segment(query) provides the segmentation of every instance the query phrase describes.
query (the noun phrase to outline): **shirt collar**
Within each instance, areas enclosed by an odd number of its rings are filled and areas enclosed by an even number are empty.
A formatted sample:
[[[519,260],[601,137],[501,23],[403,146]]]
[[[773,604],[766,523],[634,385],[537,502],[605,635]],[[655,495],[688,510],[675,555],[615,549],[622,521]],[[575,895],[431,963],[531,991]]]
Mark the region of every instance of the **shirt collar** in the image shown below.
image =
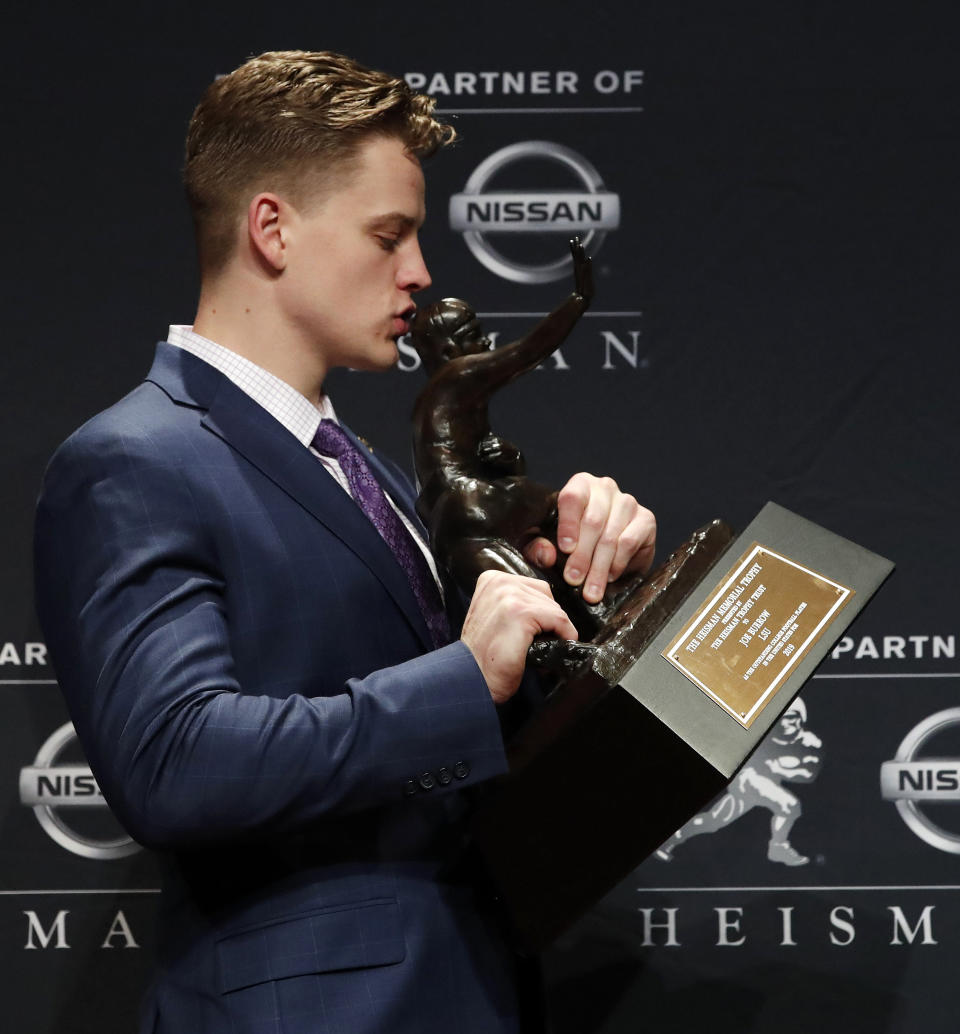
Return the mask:
[[[276,419],[305,446],[310,446],[322,418],[338,421],[332,404],[326,395],[321,396],[319,405],[316,405],[287,383],[248,359],[217,343],[196,333],[189,325],[170,325],[168,339],[169,343],[186,351],[217,369]]]

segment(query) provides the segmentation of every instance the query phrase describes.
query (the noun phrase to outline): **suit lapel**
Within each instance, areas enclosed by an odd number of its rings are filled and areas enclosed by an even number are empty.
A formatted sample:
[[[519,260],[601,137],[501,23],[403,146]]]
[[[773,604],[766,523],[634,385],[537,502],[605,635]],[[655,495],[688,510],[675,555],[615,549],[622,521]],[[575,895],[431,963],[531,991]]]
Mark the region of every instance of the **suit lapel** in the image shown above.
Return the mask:
[[[418,529],[425,540],[429,537],[415,509],[416,500],[406,481],[396,474],[389,463],[380,458],[377,453],[345,425],[341,423],[340,426],[367,461],[381,486],[393,500],[414,527]]]
[[[202,361],[174,346],[162,344],[147,379],[157,384],[177,402],[207,409],[200,422],[232,447],[333,533],[370,568],[407,618],[426,648],[432,646],[429,633],[409,581],[393,554],[364,513],[321,464],[292,434],[226,377]],[[385,487],[393,494],[397,479],[387,473],[382,463],[370,462],[376,476],[389,483]]]

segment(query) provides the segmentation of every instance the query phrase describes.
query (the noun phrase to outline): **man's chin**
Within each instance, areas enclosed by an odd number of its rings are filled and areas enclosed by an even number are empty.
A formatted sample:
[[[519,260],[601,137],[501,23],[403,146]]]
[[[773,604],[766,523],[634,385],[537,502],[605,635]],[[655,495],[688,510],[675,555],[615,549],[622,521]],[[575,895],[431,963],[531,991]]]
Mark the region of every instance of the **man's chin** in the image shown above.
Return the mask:
[[[359,358],[355,362],[350,364],[349,368],[359,372],[383,372],[394,368],[399,360],[399,352],[396,341],[391,341],[375,353],[371,352]]]
[[[383,356],[377,355],[374,359],[373,369],[384,371],[394,368],[398,363],[400,356],[397,339],[390,339],[388,348],[384,349]]]

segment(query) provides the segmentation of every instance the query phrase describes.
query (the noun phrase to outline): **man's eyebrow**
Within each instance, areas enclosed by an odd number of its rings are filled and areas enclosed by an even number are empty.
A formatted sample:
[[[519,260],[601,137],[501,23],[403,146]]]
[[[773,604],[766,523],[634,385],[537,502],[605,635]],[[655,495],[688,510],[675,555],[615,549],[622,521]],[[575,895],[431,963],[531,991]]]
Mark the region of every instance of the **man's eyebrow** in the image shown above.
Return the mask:
[[[421,220],[412,216],[408,213],[398,211],[394,211],[377,215],[368,220],[368,226],[374,227],[390,223],[394,224],[398,223],[405,228],[418,228],[421,224]]]

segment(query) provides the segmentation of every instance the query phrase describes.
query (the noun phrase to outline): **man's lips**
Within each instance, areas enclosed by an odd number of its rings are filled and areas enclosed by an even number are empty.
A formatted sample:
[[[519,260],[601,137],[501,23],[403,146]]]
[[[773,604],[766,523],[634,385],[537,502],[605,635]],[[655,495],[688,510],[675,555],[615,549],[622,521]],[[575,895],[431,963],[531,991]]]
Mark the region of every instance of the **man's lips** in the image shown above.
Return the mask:
[[[394,336],[401,336],[409,333],[412,320],[416,310],[412,307],[393,317],[393,332]]]

